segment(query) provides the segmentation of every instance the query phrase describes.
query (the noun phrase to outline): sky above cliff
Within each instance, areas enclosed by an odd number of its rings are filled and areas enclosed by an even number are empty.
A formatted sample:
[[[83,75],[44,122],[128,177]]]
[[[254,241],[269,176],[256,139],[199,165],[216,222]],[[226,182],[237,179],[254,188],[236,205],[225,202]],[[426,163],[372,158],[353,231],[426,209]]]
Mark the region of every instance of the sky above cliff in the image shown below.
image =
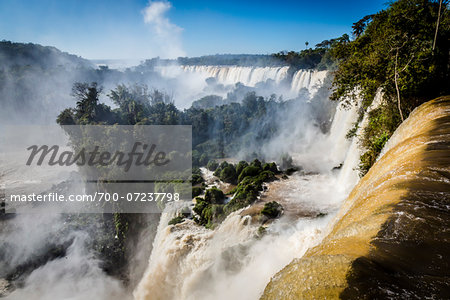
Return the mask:
[[[71,0],[28,0],[23,1],[9,0],[0,0],[0,39],[22,42],[29,42],[54,46],[62,50],[91,59],[140,59],[158,56],[165,58],[223,53],[269,54],[283,50],[293,50],[298,51],[305,48],[305,41],[311,46],[325,39],[333,38],[351,32],[351,24],[368,14],[374,13],[386,7],[386,0],[360,1],[239,1],[235,0],[221,1],[212,0],[182,1],[104,0],[93,1]]]

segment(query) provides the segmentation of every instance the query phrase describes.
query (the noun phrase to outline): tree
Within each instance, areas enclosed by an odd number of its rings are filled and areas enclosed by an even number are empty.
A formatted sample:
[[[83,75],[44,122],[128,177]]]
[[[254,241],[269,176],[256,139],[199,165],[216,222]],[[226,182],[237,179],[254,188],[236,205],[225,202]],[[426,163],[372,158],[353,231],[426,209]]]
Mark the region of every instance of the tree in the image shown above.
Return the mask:
[[[236,171],[234,165],[230,164],[229,163],[220,173],[220,174],[219,178],[223,181],[227,183],[232,183],[232,184],[236,183],[237,178]]]
[[[57,123],[63,125],[69,125],[104,124],[113,124],[119,121],[117,117],[117,113],[112,111],[110,107],[103,103],[99,103],[99,96],[103,88],[97,86],[97,83],[94,82],[90,84],[86,83],[74,83],[71,94],[76,98],[76,108],[65,109],[65,110],[61,112],[57,118]]]
[[[331,46],[332,42],[329,40],[323,40],[323,41],[315,45],[316,48],[328,48]]]
[[[72,94],[77,100],[76,105],[75,114],[78,119],[82,119],[85,121],[82,123],[87,123],[91,122],[95,120],[96,114],[96,108],[98,104],[99,98],[102,88],[98,86],[96,82],[92,82],[91,84],[77,82],[79,83],[75,83],[72,89]]]
[[[364,31],[367,25],[371,20],[373,17],[373,15],[367,15],[358,21],[354,23],[353,24],[352,28],[353,30],[353,34],[356,38],[360,36]]]
[[[367,108],[372,102],[378,90],[383,92],[383,101],[378,107],[370,112],[368,125],[364,129],[361,141],[361,145],[365,152],[360,156],[360,174],[364,175],[376,160],[383,146],[398,126],[414,108],[426,101],[450,93],[449,63],[450,55],[450,18],[448,7],[435,1],[425,0],[400,0],[390,3],[389,7],[368,18],[364,18],[353,25],[355,40],[350,42],[338,41],[333,45],[330,51],[339,62],[334,78],[331,99],[349,102],[358,102],[362,100],[363,108]]]
[[[433,54],[433,37],[435,33],[436,21],[440,15],[438,3],[428,0],[400,0],[390,4],[388,8],[368,18],[364,18],[356,23],[354,27],[356,38],[353,42],[348,42],[343,39],[339,41],[333,46],[332,53],[340,61],[333,84],[332,99],[342,99],[347,96],[356,100],[357,94],[363,98],[365,106],[369,105],[373,99],[378,89],[382,89],[385,95],[385,99],[398,106],[398,112],[401,117],[426,100],[449,92],[449,81],[448,66],[450,45],[449,40],[450,32],[449,28],[450,20],[447,7],[442,7],[445,11],[442,15],[442,29],[437,33],[436,50]]]
[[[57,123],[61,125],[75,125],[76,123],[75,117],[73,109],[67,108],[60,113],[57,118]]]
[[[433,42],[433,47],[432,49],[434,52],[435,48],[436,42],[438,31],[440,19],[441,14],[441,10],[443,1],[441,0],[440,0],[439,5],[438,18],[437,16],[436,29],[435,34]]]
[[[153,105],[158,104],[156,103],[172,104],[174,103],[173,99],[173,95],[166,94],[162,92],[157,89],[155,89],[149,94],[150,100],[150,104]]]
[[[116,89],[112,90],[108,96],[113,102],[115,104],[119,106],[124,118],[125,124],[135,124],[141,121],[141,115],[144,111],[149,109],[150,103],[147,85],[135,85],[128,87],[122,84],[117,86]]]

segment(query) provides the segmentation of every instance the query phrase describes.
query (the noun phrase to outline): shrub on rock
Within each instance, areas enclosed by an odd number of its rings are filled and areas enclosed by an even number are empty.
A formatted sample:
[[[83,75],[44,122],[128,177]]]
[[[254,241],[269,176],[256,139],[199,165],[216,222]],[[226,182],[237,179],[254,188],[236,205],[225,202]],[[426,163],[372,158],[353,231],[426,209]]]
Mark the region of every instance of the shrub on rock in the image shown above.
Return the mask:
[[[212,204],[221,204],[225,198],[225,196],[223,192],[215,187],[211,187],[213,188],[207,190],[205,196],[205,201]]]
[[[184,222],[184,218],[185,220],[184,216],[180,215],[176,217],[175,217],[168,222],[168,225],[173,225]]]
[[[264,207],[261,211],[261,214],[269,218],[269,219],[273,219],[278,217],[282,215],[283,209],[282,205],[276,202],[277,201],[273,201],[271,202],[265,203]]]
[[[236,182],[237,178],[235,167],[234,167],[231,163],[224,168],[222,170],[219,177],[222,181],[228,183],[232,183],[232,184]]]
[[[207,165],[207,169],[210,171],[215,171],[218,167],[219,166],[218,162],[214,160],[210,160]]]

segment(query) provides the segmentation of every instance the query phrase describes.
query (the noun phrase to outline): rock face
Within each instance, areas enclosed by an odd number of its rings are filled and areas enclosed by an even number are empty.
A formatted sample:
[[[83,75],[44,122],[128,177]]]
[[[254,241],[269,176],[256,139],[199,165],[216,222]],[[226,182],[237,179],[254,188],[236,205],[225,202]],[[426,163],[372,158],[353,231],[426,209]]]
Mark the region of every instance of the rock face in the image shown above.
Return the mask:
[[[345,202],[332,226],[328,235],[319,245],[311,249],[300,259],[296,259],[275,275],[267,286],[261,299],[332,299],[337,298],[352,299],[395,298],[450,298],[450,130],[450,97],[446,96],[426,103],[417,108],[397,130],[386,145],[381,157],[354,189]]]

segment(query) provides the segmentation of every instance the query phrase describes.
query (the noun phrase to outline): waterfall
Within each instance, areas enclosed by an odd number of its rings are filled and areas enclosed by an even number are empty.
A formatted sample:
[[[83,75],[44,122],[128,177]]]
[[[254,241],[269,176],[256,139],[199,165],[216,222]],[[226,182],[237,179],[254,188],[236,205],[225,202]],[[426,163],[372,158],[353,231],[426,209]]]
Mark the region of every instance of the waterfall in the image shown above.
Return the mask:
[[[353,125],[357,118],[358,105],[353,105],[350,107],[345,107],[341,102],[338,106],[334,117],[328,138],[330,145],[331,143],[332,151],[327,151],[324,148],[322,154],[328,153],[333,161],[335,166],[338,166],[340,164],[346,165],[350,167],[351,163],[346,161],[350,154],[349,149],[351,142],[347,139],[347,134],[349,130]]]
[[[238,212],[230,214],[217,229],[213,231],[197,225],[191,220],[187,220],[180,224],[168,227],[167,223],[174,214],[164,212],[161,218],[148,268],[134,293],[135,299],[207,299],[207,283],[214,272],[214,268],[220,268],[220,264],[225,263],[232,264],[233,256],[229,257],[230,261],[225,260],[223,249],[237,247],[248,241],[257,230],[250,224],[250,216],[241,217]],[[234,254],[230,251],[229,255]]]
[[[315,247],[310,249],[301,259],[294,260],[273,277],[267,286],[261,299],[331,299],[340,298],[351,299],[418,298],[445,298],[442,293],[448,286],[448,272],[449,258],[447,254],[450,244],[448,237],[448,216],[450,193],[450,160],[448,155],[450,148],[450,97],[443,97],[426,103],[415,109],[396,131],[385,146],[378,160],[352,191],[336,216],[336,220],[327,237]]]
[[[296,95],[300,92],[300,90],[304,88],[308,90],[311,96],[312,96],[317,92],[318,88],[322,85],[327,74],[327,71],[307,70],[299,70],[294,73],[291,84],[291,92]]]
[[[264,82],[268,80],[272,80],[277,84],[287,77],[289,67],[252,67],[230,66],[180,66],[186,72],[201,74],[206,77],[213,77],[217,79],[219,83],[226,84],[235,84],[239,82],[247,86],[254,87],[257,83]]]
[[[307,172],[315,172],[326,173],[336,167],[348,167],[349,170],[353,170],[356,164],[347,159],[350,157],[349,148],[352,143],[346,136],[348,132],[352,127],[357,118],[358,106],[353,106],[347,107],[341,104],[339,104],[335,112],[329,133],[324,135],[319,131],[306,127],[302,127],[298,130],[308,135],[307,139],[301,141],[298,146],[300,149],[292,150],[292,156],[296,163],[304,168]],[[296,139],[292,135],[289,139]]]
[[[315,95],[321,85],[322,85],[327,74],[327,71],[307,70],[297,70],[290,79],[289,66],[279,67],[255,67],[233,66],[197,65],[187,65],[173,66],[161,66],[156,68],[162,77],[174,79],[184,75],[190,75],[188,82],[194,82],[195,85],[199,85],[198,80],[204,81],[208,78],[215,78],[218,83],[225,85],[234,85],[238,82],[250,87],[255,87],[260,83],[264,83],[268,81],[273,81],[276,85],[280,87],[279,93],[289,97],[296,97],[303,88],[307,90],[310,98]],[[287,87],[282,86],[283,81],[287,83]],[[185,81],[187,77],[183,77]]]
[[[358,168],[360,157],[362,153],[362,150],[360,146],[360,141],[366,127],[367,127],[369,120],[369,113],[373,110],[377,108],[382,102],[383,98],[383,94],[381,88],[377,92],[375,97],[371,104],[364,113],[363,119],[361,121],[358,125],[355,135],[352,139],[351,144],[346,155],[345,162],[339,175],[339,182],[348,186],[346,187],[352,188],[357,183],[359,179],[358,173],[354,170]]]
[[[322,236],[321,228],[325,228],[332,215],[315,219],[305,218],[291,224],[285,222],[273,225],[269,233],[261,239],[254,238],[258,227],[252,224],[250,216],[242,216],[240,210],[231,214],[214,230],[205,229],[188,220],[180,224],[168,226],[169,214],[163,214],[148,267],[140,283],[134,291],[134,298],[138,300],[155,299],[228,299],[232,298],[243,299],[257,299],[273,274],[289,262],[293,257],[302,255],[308,248],[317,244]]]
[[[265,236],[259,239],[255,238],[260,223],[249,216],[245,209],[231,214],[213,230],[196,225],[192,220],[185,220],[182,224],[168,225],[169,220],[175,215],[169,210],[163,213],[153,245],[153,250],[145,273],[133,294],[136,299],[227,299],[233,298],[242,299],[258,299],[272,276],[294,258],[299,258],[310,248],[318,244],[325,235],[327,226],[333,219],[348,190],[340,188],[339,173],[330,171],[334,165],[345,162],[351,142],[344,137],[356,120],[356,108],[346,109],[340,106],[336,111],[330,132],[315,139],[305,139],[310,145],[304,148],[310,153],[303,153],[304,160],[313,160],[319,154],[329,153],[323,164],[323,174],[294,175],[285,180],[269,183],[268,190],[261,201],[279,201],[286,209],[285,216],[270,225]],[[306,123],[312,127],[303,129],[314,133],[312,124]],[[319,215],[323,217],[310,217]]]

